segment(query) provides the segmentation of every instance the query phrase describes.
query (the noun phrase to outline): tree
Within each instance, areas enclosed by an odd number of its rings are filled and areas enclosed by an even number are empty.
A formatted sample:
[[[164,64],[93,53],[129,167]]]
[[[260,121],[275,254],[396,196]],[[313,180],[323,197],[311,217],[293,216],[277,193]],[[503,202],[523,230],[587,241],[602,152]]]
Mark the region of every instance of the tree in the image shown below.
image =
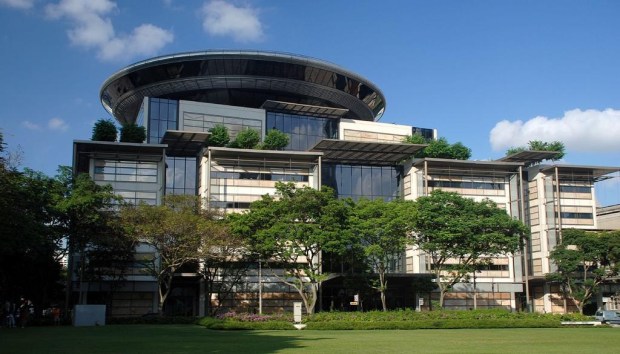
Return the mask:
[[[247,239],[252,251],[259,255],[269,268],[283,267],[287,277],[279,277],[283,282],[295,288],[302,299],[308,314],[314,313],[319,285],[327,276],[321,270],[321,256],[324,251],[342,255],[351,243],[351,236],[348,226],[349,206],[336,198],[333,190],[327,187],[317,190],[308,187],[296,188],[292,182],[286,184],[278,182],[276,186],[276,196],[265,195],[259,200],[251,204],[249,211],[234,219],[233,231]]]
[[[428,196],[424,196],[417,199],[417,217],[414,218],[415,244],[429,256],[431,264],[431,273],[435,276],[440,292],[440,305],[443,306],[445,294],[457,283],[468,280],[468,274],[475,270],[479,260],[483,257],[493,257],[507,254],[518,250],[522,239],[526,232],[526,228],[520,221],[514,220],[503,210],[499,209],[492,201],[486,200],[477,202],[454,193],[435,190]]]
[[[267,150],[281,150],[288,145],[289,141],[288,135],[276,129],[270,129],[266,135],[263,143],[261,148]]]
[[[59,283],[61,276],[61,267],[57,258],[57,236],[53,226],[55,218],[55,201],[62,195],[60,187],[54,179],[32,170],[21,172],[7,168],[0,163],[0,241],[0,293],[4,299],[16,299],[20,296],[25,296],[33,301],[36,306],[58,300],[62,293]]]
[[[411,223],[414,218],[415,206],[412,202],[398,200],[387,202],[381,199],[370,200],[362,199],[354,205],[351,217],[351,227],[353,232],[359,239],[358,244],[363,250],[366,262],[379,275],[379,282],[374,288],[380,292],[383,311],[387,311],[386,299],[385,294],[388,284],[386,277],[388,270],[389,264],[405,250],[405,246],[410,239],[412,230]]]
[[[147,273],[157,280],[159,292],[159,313],[163,315],[163,309],[172,288],[172,283],[175,272],[184,266],[199,262],[202,257],[201,249],[209,249],[208,237],[212,221],[210,215],[201,209],[201,202],[198,197],[182,195],[170,195],[165,197],[163,204],[158,206],[144,204],[136,205],[125,205],[120,212],[121,221],[127,233],[135,238],[136,242],[142,242],[151,246],[154,251],[153,259],[146,259],[144,263]]]
[[[117,137],[117,129],[115,123],[108,119],[99,119],[95,124],[92,131],[92,135],[91,140],[96,141],[107,141],[112,142],[116,141]]]
[[[138,125],[134,123],[128,123],[121,126],[120,137],[120,142],[135,143],[143,143],[146,139],[146,131],[145,127]]]
[[[260,141],[260,136],[259,132],[253,129],[247,128],[237,133],[235,140],[230,145],[230,147],[245,149],[253,149]]]
[[[230,138],[228,128],[222,124],[218,124],[209,130],[210,135],[209,140],[209,146],[222,147],[226,146],[230,143]]]
[[[585,230],[571,229],[564,229],[562,235],[562,242],[550,254],[550,258],[557,267],[556,271],[546,275],[548,280],[559,282],[563,290],[565,302],[567,298],[572,299],[582,315],[584,307],[598,290],[599,286],[604,282],[617,277],[620,265],[620,232],[589,232]],[[565,303],[565,312],[568,308]]]
[[[94,280],[93,274],[104,266],[95,259],[105,259],[112,256],[117,257],[124,255],[125,259],[133,258],[133,244],[128,240],[124,238],[124,234],[119,232],[116,226],[118,222],[114,207],[121,203],[121,198],[115,195],[110,185],[97,185],[88,174],[80,174],[71,179],[67,168],[58,178],[65,186],[65,194],[62,199],[57,202],[56,207],[59,214],[58,226],[68,238],[69,252],[69,266],[68,285],[71,284],[72,272],[76,270],[79,283],[79,292],[78,303],[82,304],[84,300],[84,284],[88,280]],[[76,268],[73,262],[76,254],[79,254],[79,263]],[[70,285],[66,291],[70,291]],[[98,253],[103,256],[97,257]]]
[[[550,159],[554,161],[562,159],[565,155],[565,147],[563,143],[559,141],[545,142],[537,140],[532,140],[534,141],[529,141],[527,146],[516,147],[512,147],[506,151],[506,156],[510,156],[519,152],[528,151],[543,151],[558,152]]]
[[[229,226],[230,219],[240,214],[231,214],[227,216],[222,215],[220,220],[214,221],[210,230],[208,244],[203,247],[203,265],[200,269],[200,273],[205,280],[207,293],[207,306],[209,315],[215,315],[226,302],[234,300],[234,293],[237,286],[242,283],[250,267],[256,260],[249,250],[245,239],[239,235],[232,233]],[[216,300],[215,304],[211,303],[214,296]]]
[[[465,146],[460,142],[452,144],[448,143],[447,139],[443,137],[436,140],[430,139],[426,139],[419,134],[416,134],[405,137],[403,140],[404,143],[415,144],[429,144],[424,149],[417,152],[413,157],[420,158],[426,158],[424,157],[435,158],[466,160],[471,157],[471,149]]]

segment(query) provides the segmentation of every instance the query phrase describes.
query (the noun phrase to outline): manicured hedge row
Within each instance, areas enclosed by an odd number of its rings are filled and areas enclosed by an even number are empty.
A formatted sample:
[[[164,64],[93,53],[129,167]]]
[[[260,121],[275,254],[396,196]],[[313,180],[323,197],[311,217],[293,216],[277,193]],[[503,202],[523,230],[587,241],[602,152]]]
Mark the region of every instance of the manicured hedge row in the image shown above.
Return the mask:
[[[357,312],[323,312],[312,315],[307,319],[307,323],[316,322],[345,321],[353,322],[382,321],[409,321],[432,320],[494,320],[498,319],[515,320],[527,320],[547,319],[559,322],[564,321],[582,321],[591,319],[590,317],[578,314],[549,314],[517,312],[511,312],[501,309],[460,311],[452,310],[447,310],[418,312],[409,309],[383,312],[381,311]]]
[[[277,320],[258,322],[250,322],[231,319],[221,319],[206,317],[199,320],[198,324],[210,329],[219,330],[289,330],[294,329],[292,322]]]
[[[385,312],[380,311],[360,312],[324,312],[315,314],[304,319],[307,329],[320,330],[363,330],[396,329],[408,330],[413,329],[439,329],[476,328],[546,328],[561,327],[561,321],[580,321],[589,320],[589,317],[577,314],[550,314],[511,312],[504,310],[447,311],[416,312],[412,310],[398,310]],[[290,320],[286,320],[287,316],[276,316],[272,318],[268,316],[242,316],[238,314],[223,315],[218,318],[204,318],[200,320],[199,324],[211,329],[227,330],[250,329],[264,330],[277,329],[294,329]]]
[[[197,324],[197,318],[189,316],[150,316],[148,317],[123,317],[111,318],[107,320],[107,324]]]

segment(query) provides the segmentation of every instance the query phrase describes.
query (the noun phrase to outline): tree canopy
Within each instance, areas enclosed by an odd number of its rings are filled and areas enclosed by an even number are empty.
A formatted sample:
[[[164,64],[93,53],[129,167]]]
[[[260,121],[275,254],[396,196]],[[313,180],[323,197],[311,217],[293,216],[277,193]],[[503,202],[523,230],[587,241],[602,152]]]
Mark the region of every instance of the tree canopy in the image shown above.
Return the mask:
[[[546,279],[561,283],[565,299],[570,297],[582,314],[584,307],[596,292],[604,281],[616,278],[620,270],[620,231],[610,232],[593,232],[577,229],[563,229],[561,243],[550,254],[550,258],[557,267],[557,271],[547,274]]]
[[[93,127],[91,140],[96,141],[105,141],[112,142],[116,141],[117,137],[117,128],[114,122],[108,119],[99,119],[94,125]]]
[[[312,314],[315,308],[319,283],[326,278],[326,274],[321,272],[321,252],[330,252],[336,254],[343,254],[351,243],[351,236],[348,226],[349,206],[336,198],[333,189],[326,187],[318,190],[308,187],[298,188],[292,183],[277,182],[276,187],[276,196],[265,195],[259,200],[251,204],[249,211],[236,217],[232,223],[234,232],[246,238],[252,250],[269,266],[285,267],[286,276],[280,279],[295,288],[303,300],[307,313]]]
[[[146,139],[146,130],[144,126],[140,126],[134,123],[128,123],[121,126],[120,137],[120,142],[135,143],[143,143]]]
[[[386,277],[391,262],[399,257],[405,249],[406,244],[411,241],[412,231],[412,224],[415,217],[415,204],[410,201],[395,200],[387,202],[382,199],[369,200],[361,199],[354,205],[350,222],[352,231],[357,239],[355,244],[361,248],[365,259],[371,269],[379,275],[379,282],[374,288],[379,291],[383,310],[387,312],[386,293],[388,283]]]
[[[159,312],[163,315],[163,308],[172,288],[173,275],[182,267],[200,261],[203,256],[203,251],[211,248],[209,236],[213,226],[211,215],[201,209],[201,201],[197,196],[171,195],[165,197],[163,205],[125,205],[119,213],[126,233],[134,237],[135,241],[145,243],[152,247],[154,253],[152,258],[144,260],[144,266],[149,274],[157,279],[159,292]]]
[[[457,142],[453,144],[448,143],[447,139],[443,137],[436,140],[432,139],[426,139],[419,134],[416,134],[405,137],[403,140],[404,143],[417,144],[428,144],[428,146],[416,153],[414,157],[419,158],[423,158],[427,157],[432,158],[454,159],[461,160],[468,160],[471,156],[471,149],[467,147],[460,142]]]
[[[267,150],[281,150],[288,145],[289,141],[288,135],[276,129],[270,129],[267,133],[263,142],[261,148]]]
[[[222,147],[226,146],[230,143],[230,138],[228,128],[222,124],[216,124],[213,128],[209,129],[210,136],[209,137],[209,146]]]
[[[250,128],[246,128],[238,132],[235,138],[235,140],[230,143],[229,146],[235,148],[247,149],[251,149],[255,148],[260,141],[260,135],[258,131]]]
[[[461,196],[456,193],[435,190],[428,196],[424,196],[417,199],[417,215],[414,219],[415,243],[429,256],[431,264],[431,273],[435,275],[440,292],[440,305],[443,306],[444,297],[454,284],[468,279],[468,274],[475,270],[477,263],[484,257],[488,258],[507,254],[518,250],[522,239],[526,233],[526,228],[520,221],[514,220],[503,210],[498,208],[492,201],[486,200],[479,202]]]
[[[565,147],[563,143],[559,141],[546,142],[538,140],[532,140],[534,141],[529,141],[527,146],[516,147],[512,147],[506,151],[506,156],[512,155],[519,152],[526,151],[543,151],[558,152],[555,156],[550,159],[553,160],[558,160],[562,159],[565,155]]]

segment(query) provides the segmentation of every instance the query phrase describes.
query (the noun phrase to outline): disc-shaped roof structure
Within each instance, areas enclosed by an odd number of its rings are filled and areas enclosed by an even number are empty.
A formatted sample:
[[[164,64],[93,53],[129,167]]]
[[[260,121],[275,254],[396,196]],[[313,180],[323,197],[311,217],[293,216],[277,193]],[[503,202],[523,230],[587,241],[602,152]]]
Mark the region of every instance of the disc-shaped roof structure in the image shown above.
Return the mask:
[[[386,106],[385,98],[379,89],[365,78],[331,63],[308,57],[283,53],[259,51],[201,51],[162,56],[136,63],[120,70],[104,82],[100,92],[101,103],[121,123],[134,122],[137,116],[144,97],[152,97],[213,103],[254,108],[259,108],[267,101],[274,101],[346,110],[345,118],[373,121],[379,120]]]

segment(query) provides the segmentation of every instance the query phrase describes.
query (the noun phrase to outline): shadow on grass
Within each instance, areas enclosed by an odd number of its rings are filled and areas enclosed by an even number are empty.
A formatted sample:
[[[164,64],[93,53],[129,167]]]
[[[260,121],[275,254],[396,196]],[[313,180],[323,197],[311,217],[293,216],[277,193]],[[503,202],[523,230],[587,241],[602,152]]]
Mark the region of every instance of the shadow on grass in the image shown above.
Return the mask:
[[[307,348],[308,338],[301,339],[295,331],[223,331],[209,330],[193,325],[111,325],[99,327],[41,327],[10,330],[6,329],[0,331],[3,353],[160,353],[272,353],[284,350]],[[320,340],[329,338],[313,338],[312,341]]]

